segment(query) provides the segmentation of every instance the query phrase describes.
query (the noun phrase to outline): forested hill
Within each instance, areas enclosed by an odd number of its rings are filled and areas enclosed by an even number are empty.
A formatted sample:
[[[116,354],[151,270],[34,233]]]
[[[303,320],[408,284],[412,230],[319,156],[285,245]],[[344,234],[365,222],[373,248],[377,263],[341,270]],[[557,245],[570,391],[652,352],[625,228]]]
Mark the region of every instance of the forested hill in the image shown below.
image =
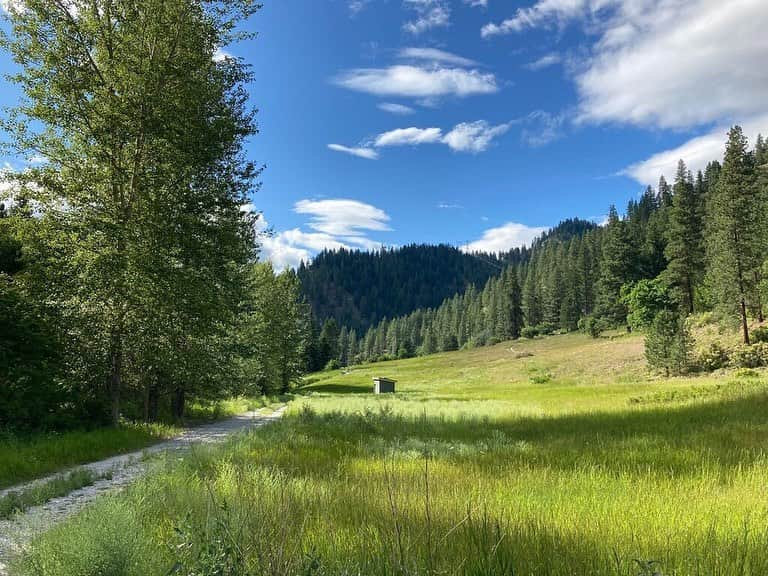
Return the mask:
[[[363,330],[385,318],[392,318],[408,314],[416,309],[437,307],[446,299],[463,292],[471,285],[483,286],[488,279],[499,274],[505,265],[524,263],[529,259],[530,248],[519,248],[503,255],[469,254],[449,245],[411,245],[403,247],[372,252],[342,250],[321,252],[309,265],[302,264],[297,273],[317,321],[334,318],[339,325],[358,330]],[[543,235],[537,243],[553,237],[565,240],[593,228],[594,224],[581,220],[567,220]]]

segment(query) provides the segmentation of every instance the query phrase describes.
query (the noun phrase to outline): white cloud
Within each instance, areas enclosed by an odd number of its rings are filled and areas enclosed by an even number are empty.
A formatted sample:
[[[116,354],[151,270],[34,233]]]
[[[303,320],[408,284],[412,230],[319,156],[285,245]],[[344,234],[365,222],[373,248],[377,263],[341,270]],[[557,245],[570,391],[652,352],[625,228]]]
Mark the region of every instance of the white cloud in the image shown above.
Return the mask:
[[[544,69],[560,63],[562,59],[560,55],[556,53],[550,53],[526,65],[529,70],[536,71]]]
[[[378,148],[402,146],[416,146],[424,144],[444,144],[453,150],[459,152],[479,153],[487,150],[495,138],[507,132],[513,123],[510,122],[494,126],[483,120],[472,122],[460,123],[451,130],[444,134],[441,128],[434,127],[424,128],[412,127],[396,129],[379,134],[362,148],[349,148],[339,145],[329,145],[336,149],[349,153],[362,156],[361,151],[378,155],[373,147]]]
[[[452,149],[456,151],[478,153],[486,150],[489,146],[494,138],[507,132],[510,126],[509,123],[493,126],[482,120],[474,122],[459,124],[444,137],[442,141]]]
[[[387,97],[402,97],[427,99],[448,96],[466,97],[472,95],[497,93],[499,89],[494,74],[474,70],[433,66],[428,68],[409,65],[396,65],[384,68],[362,68],[346,71],[335,78],[334,82],[338,85],[351,90]]]
[[[384,102],[377,105],[380,110],[393,114],[398,115],[410,115],[415,113],[415,110],[413,108],[401,104]]]
[[[434,28],[446,27],[450,25],[450,17],[451,13],[450,8],[445,0],[404,0],[405,7],[416,12],[416,18],[407,22],[403,25],[403,30],[413,35],[418,35]]]
[[[524,245],[530,246],[533,240],[548,229],[544,227],[530,227],[526,225],[518,223],[511,222],[502,226],[486,230],[480,239],[461,247],[463,252],[475,252],[502,253]]]
[[[328,148],[331,150],[344,153],[358,157],[373,160],[378,159],[378,153],[373,149],[366,147],[349,147],[338,144],[328,144]]]
[[[231,54],[221,48],[217,48],[213,55],[213,61],[218,63],[233,58]]]
[[[350,0],[348,3],[348,8],[351,16],[356,16],[365,9],[371,0]]]
[[[440,209],[464,209],[464,206],[456,203],[443,202],[441,202],[436,206]]]
[[[721,126],[705,135],[694,138],[675,148],[657,153],[645,160],[632,165],[623,170],[622,174],[631,177],[640,183],[646,185],[655,185],[662,174],[670,181],[674,178],[678,162],[681,158],[693,172],[704,169],[711,160],[722,160],[729,126]],[[768,134],[768,115],[763,115],[744,124],[743,128],[746,136],[754,143],[758,134]]]
[[[416,145],[440,142],[442,139],[442,132],[440,128],[424,128],[408,127],[410,128],[397,129],[383,133],[376,137],[374,145],[378,147],[395,146]]]
[[[311,219],[308,225],[313,231],[307,232],[299,227],[276,233],[263,233],[260,238],[262,258],[271,261],[277,269],[296,268],[302,261],[309,262],[315,254],[323,250],[351,249],[372,250],[381,248],[384,244],[368,237],[369,232],[389,231],[389,217],[384,211],[369,204],[349,199],[329,199],[327,200],[303,200],[296,203],[293,210],[297,213],[309,215]],[[267,224],[264,220],[260,231],[267,230]]]
[[[409,47],[402,49],[399,53],[399,57],[403,59],[423,60],[442,63],[464,67],[476,66],[478,63],[472,60],[449,52],[434,48],[422,47]]]
[[[514,16],[498,24],[489,24],[481,30],[484,37],[524,31],[529,28],[560,26],[576,21],[582,25],[591,44],[586,57],[573,68],[579,99],[579,121],[594,123],[614,122],[654,128],[688,128],[722,123],[745,122],[764,113],[768,89],[768,67],[765,62],[768,45],[765,23],[768,19],[768,2],[760,0],[609,0],[540,0],[529,7],[518,9]]]
[[[549,23],[553,20],[561,22],[581,15],[589,3],[588,0],[541,0],[531,7],[527,8],[518,8],[513,18],[503,20],[500,24],[490,23],[481,28],[481,34],[483,38],[520,32],[526,29]],[[593,4],[597,8],[613,0],[594,0]],[[626,0],[631,2],[636,0]]]
[[[563,125],[566,117],[562,114],[552,114],[548,112],[537,109],[521,120],[527,127],[522,130],[521,137],[524,143],[531,147],[540,147],[560,138],[563,132]]]
[[[326,200],[303,200],[296,203],[294,209],[297,213],[311,215],[310,227],[314,230],[335,236],[355,237],[363,235],[367,231],[387,231],[391,230],[387,223],[390,219],[384,211],[369,204],[349,199],[328,199]]]
[[[472,7],[478,7],[487,8],[488,4],[488,0],[463,0],[464,3]]]

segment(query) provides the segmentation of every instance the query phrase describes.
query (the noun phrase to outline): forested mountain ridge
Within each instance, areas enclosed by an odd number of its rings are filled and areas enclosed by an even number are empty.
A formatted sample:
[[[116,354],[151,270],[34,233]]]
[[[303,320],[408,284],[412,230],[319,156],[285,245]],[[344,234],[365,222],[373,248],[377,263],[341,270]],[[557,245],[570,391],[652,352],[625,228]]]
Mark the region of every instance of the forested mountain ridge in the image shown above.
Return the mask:
[[[764,304],[768,299],[768,146],[760,135],[752,150],[740,127],[730,129],[725,156],[694,175],[681,159],[672,186],[662,176],[656,189],[648,187],[639,199],[630,201],[623,216],[611,205],[606,225],[585,227],[571,220],[543,236],[505,265],[504,271],[443,301],[440,306],[420,308],[406,315],[385,318],[364,332],[326,322],[319,334],[319,357],[312,365],[317,366],[330,359],[342,365],[487,345],[518,337],[581,329],[595,336],[608,327],[625,326],[647,330],[646,353],[650,366],[679,374],[691,366],[692,349],[686,319],[693,312],[712,312],[722,325],[739,325],[745,347],[754,342],[768,342],[768,329],[761,328],[750,334],[749,321],[764,322]],[[726,363],[724,350],[711,349],[698,360],[701,366],[715,368]],[[749,360],[737,364],[751,366],[768,365],[768,344],[763,358],[756,358],[761,349],[734,351]]]
[[[531,248],[521,247],[504,254],[468,253],[449,245],[435,245],[414,244],[398,248],[385,248],[376,252],[344,250],[323,251],[309,264],[302,263],[298,271],[304,293],[318,322],[333,318],[339,325],[358,330],[366,329],[385,318],[392,318],[408,314],[418,309],[437,307],[446,299],[462,293],[472,285],[483,286],[491,278],[499,275],[504,266],[526,263],[530,257]],[[570,218],[544,234],[532,244],[540,245],[550,239],[567,240],[596,227],[592,222]]]

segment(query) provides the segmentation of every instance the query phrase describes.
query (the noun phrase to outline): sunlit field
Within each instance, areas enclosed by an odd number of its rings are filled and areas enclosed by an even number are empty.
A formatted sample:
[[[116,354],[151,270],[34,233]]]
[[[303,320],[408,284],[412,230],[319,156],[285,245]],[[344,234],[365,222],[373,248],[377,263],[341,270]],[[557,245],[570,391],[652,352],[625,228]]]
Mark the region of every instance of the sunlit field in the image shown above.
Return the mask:
[[[59,575],[234,574],[300,574],[733,575],[768,575],[768,386],[763,372],[743,371],[664,380],[646,374],[641,337],[622,335],[596,340],[580,335],[567,335],[312,375],[282,422],[238,438],[223,447],[197,449],[189,458],[161,463],[157,471],[124,494],[103,500],[37,540],[16,569],[21,574]],[[398,379],[397,395],[376,397],[371,394],[374,374]]]

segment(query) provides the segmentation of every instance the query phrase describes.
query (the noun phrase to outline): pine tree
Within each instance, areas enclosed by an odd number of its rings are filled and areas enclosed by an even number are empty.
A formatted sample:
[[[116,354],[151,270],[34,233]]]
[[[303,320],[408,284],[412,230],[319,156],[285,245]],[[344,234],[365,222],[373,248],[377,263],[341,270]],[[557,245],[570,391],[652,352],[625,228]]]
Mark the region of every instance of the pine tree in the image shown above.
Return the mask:
[[[509,306],[508,310],[509,318],[509,337],[513,339],[519,339],[524,322],[522,306],[522,293],[518,279],[517,272],[513,269],[507,270],[507,288],[509,296]]]
[[[684,318],[670,310],[664,309],[657,314],[648,330],[645,341],[645,353],[648,364],[652,368],[664,371],[667,376],[685,373],[689,365],[691,348],[691,337]]]
[[[618,216],[615,206],[611,206],[603,240],[599,300],[599,314],[615,324],[623,323],[626,318],[626,309],[620,298],[622,286],[633,279],[632,271],[633,267],[632,250],[626,233],[625,224]]]
[[[715,186],[710,194],[708,209],[707,244],[708,273],[718,309],[726,315],[737,315],[740,319],[744,344],[750,344],[747,311],[756,293],[756,281],[764,253],[763,248],[765,229],[765,205],[756,183],[754,157],[748,150],[747,139],[738,125],[730,130],[724,161]]]
[[[697,194],[697,189],[690,180],[690,174],[684,162],[680,159],[674,185],[673,204],[669,213],[669,225],[667,231],[668,242],[665,254],[669,262],[666,272],[666,276],[671,285],[677,289],[682,309],[687,313],[693,313],[695,302],[695,292],[702,276],[704,262],[702,199]]]

